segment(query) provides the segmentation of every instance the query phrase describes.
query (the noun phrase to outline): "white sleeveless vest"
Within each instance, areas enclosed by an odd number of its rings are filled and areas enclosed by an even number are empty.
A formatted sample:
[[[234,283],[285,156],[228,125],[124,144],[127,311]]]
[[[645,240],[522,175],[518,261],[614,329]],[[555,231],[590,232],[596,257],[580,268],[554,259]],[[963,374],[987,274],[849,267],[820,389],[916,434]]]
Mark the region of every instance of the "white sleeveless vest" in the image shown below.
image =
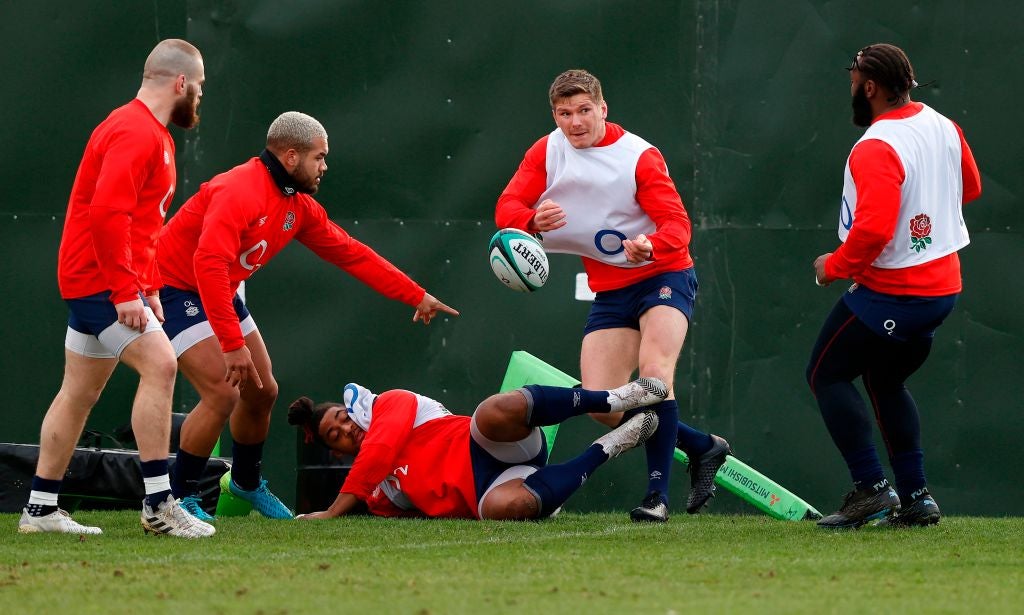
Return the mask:
[[[656,231],[656,226],[636,201],[636,168],[640,155],[652,146],[640,137],[627,132],[614,143],[606,146],[577,149],[570,144],[559,128],[548,136],[546,155],[547,187],[536,204],[550,198],[565,210],[567,224],[560,229],[543,233],[544,251],[582,255],[615,266],[627,268],[645,266],[651,263],[628,263],[621,241],[634,238],[641,233],[648,234]]]
[[[858,142],[870,139],[882,140],[894,149],[903,166],[906,175],[901,190],[900,212],[894,236],[872,264],[876,267],[888,269],[904,268],[928,262],[955,252],[969,243],[969,235],[962,216],[963,185],[961,144],[956,128],[950,120],[925,105],[920,112],[909,118],[881,120],[872,124]],[[850,170],[848,157],[845,169],[843,194],[838,231],[840,240],[844,242],[856,220],[857,193]]]

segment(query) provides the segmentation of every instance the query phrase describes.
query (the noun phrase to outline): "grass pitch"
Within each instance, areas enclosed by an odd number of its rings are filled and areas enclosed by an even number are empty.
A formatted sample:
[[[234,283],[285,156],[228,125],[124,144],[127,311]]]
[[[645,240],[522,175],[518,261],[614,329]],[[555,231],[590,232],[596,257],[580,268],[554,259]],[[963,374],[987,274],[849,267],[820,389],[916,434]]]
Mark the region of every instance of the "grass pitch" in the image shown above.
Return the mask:
[[[781,522],[759,516],[675,515],[666,526],[632,524],[625,514],[563,514],[550,521],[518,523],[358,518],[313,522],[269,521],[256,516],[220,519],[217,536],[199,542],[143,535],[135,512],[79,511],[75,518],[105,528],[104,536],[17,535],[17,515],[0,515],[0,602],[9,613],[342,613],[397,614],[496,613],[592,614],[716,612],[720,613],[1023,612],[1024,604],[1024,518],[944,518],[937,527],[908,530],[866,528],[856,531],[822,531],[810,522]]]

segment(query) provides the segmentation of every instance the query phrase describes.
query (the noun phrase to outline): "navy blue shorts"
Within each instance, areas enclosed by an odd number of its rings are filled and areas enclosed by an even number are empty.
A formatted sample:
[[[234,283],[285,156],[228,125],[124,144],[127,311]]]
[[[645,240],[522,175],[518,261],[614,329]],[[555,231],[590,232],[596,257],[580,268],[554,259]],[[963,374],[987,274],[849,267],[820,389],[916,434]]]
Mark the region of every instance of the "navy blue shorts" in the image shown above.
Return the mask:
[[[105,291],[88,296],[65,300],[69,309],[68,326],[65,339],[65,349],[90,358],[119,358],[126,347],[143,334],[162,331],[160,324],[145,298],[139,295],[143,302],[147,317],[147,324],[144,331],[132,329],[118,322],[118,315],[115,307],[110,301],[111,291]]]
[[[163,327],[178,357],[197,343],[214,335],[200,297],[198,293],[169,286],[164,286],[159,293],[164,312],[165,320]],[[243,336],[247,335],[257,328],[241,298],[236,294],[233,299],[233,307],[240,324]]]
[[[111,291],[107,290],[90,296],[64,300],[69,308],[68,326],[72,329],[81,333],[90,335],[97,336],[113,324],[118,322],[118,315],[113,303],[110,302]],[[143,299],[144,304],[148,307],[148,302],[140,293],[139,297]]]
[[[844,303],[869,329],[878,335],[898,341],[933,337],[936,330],[954,308],[958,294],[934,297],[900,296],[880,293],[855,283],[843,296]]]
[[[505,471],[515,466],[531,466],[537,468],[543,467],[547,464],[548,448],[543,430],[538,430],[541,434],[541,448],[539,453],[532,459],[519,463],[511,463],[499,460],[494,457],[471,437],[470,442],[470,456],[476,492],[477,502],[481,498],[494,481]]]
[[[590,311],[584,330],[584,335],[595,330],[618,328],[640,329],[639,319],[647,310],[659,305],[666,305],[676,308],[685,315],[688,321],[692,319],[693,308],[699,284],[693,267],[680,271],[663,273],[620,289],[598,292]]]

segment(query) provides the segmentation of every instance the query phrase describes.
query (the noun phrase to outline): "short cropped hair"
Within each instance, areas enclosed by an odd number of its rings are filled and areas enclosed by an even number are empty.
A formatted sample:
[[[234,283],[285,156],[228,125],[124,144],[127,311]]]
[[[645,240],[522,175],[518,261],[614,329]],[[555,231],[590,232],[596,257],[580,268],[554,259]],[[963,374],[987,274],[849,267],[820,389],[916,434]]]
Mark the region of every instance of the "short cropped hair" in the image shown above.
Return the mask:
[[[157,44],[147,57],[143,71],[143,80],[153,80],[165,78],[174,78],[181,74],[190,79],[196,79],[202,63],[202,57],[198,49],[190,43],[181,39],[164,39]]]
[[[549,89],[549,100],[553,110],[557,102],[579,94],[587,94],[596,103],[600,104],[603,100],[602,88],[599,79],[584,69],[570,69],[557,76]]]
[[[267,136],[266,148],[279,152],[284,152],[290,149],[303,153],[312,149],[314,140],[320,138],[327,140],[328,136],[322,124],[314,118],[306,114],[294,110],[280,114],[270,125]]]

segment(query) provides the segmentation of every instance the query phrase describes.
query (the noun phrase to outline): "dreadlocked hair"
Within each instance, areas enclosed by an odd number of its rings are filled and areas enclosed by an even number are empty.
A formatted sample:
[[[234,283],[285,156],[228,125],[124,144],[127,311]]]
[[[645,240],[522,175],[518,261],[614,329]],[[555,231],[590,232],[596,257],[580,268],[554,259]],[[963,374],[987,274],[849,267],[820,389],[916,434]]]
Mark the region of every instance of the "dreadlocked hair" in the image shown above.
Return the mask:
[[[917,86],[913,68],[908,57],[902,49],[894,45],[882,43],[867,46],[860,50],[855,58],[851,69],[856,69],[867,75],[879,84],[892,92],[895,99],[901,99],[908,95],[910,90]]]
[[[313,400],[303,395],[291,403],[288,409],[287,419],[289,424],[303,428],[304,434],[304,442],[308,444],[314,442],[326,446],[319,433],[319,424],[329,408],[342,405],[337,402],[322,402],[318,404],[314,404]]]

